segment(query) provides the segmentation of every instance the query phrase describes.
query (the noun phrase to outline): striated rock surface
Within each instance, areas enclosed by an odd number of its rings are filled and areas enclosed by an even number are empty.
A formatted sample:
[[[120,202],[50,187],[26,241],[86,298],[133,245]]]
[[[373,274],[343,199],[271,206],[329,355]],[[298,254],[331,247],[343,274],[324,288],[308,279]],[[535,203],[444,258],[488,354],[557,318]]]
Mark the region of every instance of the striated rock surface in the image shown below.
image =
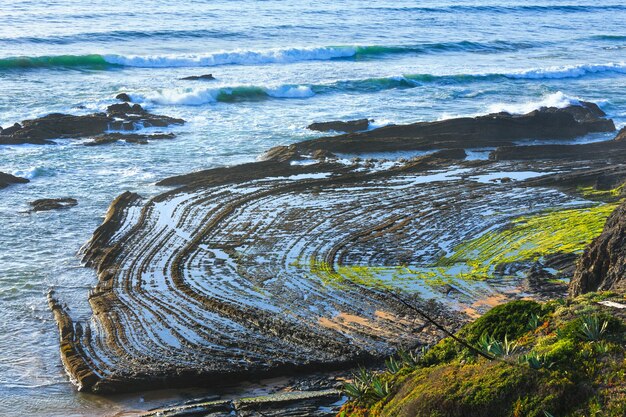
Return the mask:
[[[611,215],[608,219],[601,235],[590,244],[578,262],[577,267],[569,288],[569,295],[574,296],[594,291],[617,290],[626,291],[626,203],[622,203]]]
[[[166,179],[158,185],[176,187],[148,200],[127,191],[112,203],[105,220],[82,251],[85,263],[97,271],[99,283],[88,296],[94,314],[88,322],[72,322],[68,308],[51,296],[51,305],[60,328],[63,361],[73,381],[82,391],[109,392],[199,384],[222,384],[226,381],[265,375],[351,366],[366,359],[382,359],[398,349],[430,344],[442,337],[437,330],[396,298],[395,292],[451,329],[502,302],[546,290],[545,282],[554,279],[555,270],[568,270],[583,238],[576,233],[566,247],[552,236],[562,231],[564,221],[576,221],[576,208],[585,216],[595,204],[554,188],[555,176],[586,170],[586,182],[607,174],[607,164],[598,160],[544,162],[466,160],[465,142],[450,139],[444,150],[409,160],[381,161],[370,158],[344,163],[321,146],[326,140],[273,148],[260,162],[200,171]],[[571,110],[547,110],[520,117],[505,115],[484,119],[506,124],[522,123],[526,135],[538,131],[529,121],[566,118],[580,126],[598,122],[593,105]],[[440,144],[441,135],[453,137],[451,126],[490,123],[478,119],[418,125],[429,135],[419,137],[420,143]],[[383,136],[363,142],[367,149],[395,138]],[[564,291],[564,285],[547,288],[550,294]],[[457,135],[481,136],[461,129]],[[561,216],[549,210],[568,208]],[[545,233],[544,220],[555,233]],[[320,160],[309,159],[319,150]],[[501,137],[487,130],[486,137]],[[532,183],[548,177],[544,184]]]
[[[107,108],[106,113],[97,113],[81,116],[55,113],[36,119],[26,120],[9,128],[0,131],[0,144],[52,144],[52,139],[69,138],[78,138],[91,137],[103,134],[109,130],[115,130],[130,131],[135,130],[139,127],[163,127],[184,124],[184,120],[149,113],[138,104],[131,105],[127,102],[112,105]]]
[[[359,120],[341,121],[318,122],[310,124],[307,128],[311,130],[326,132],[331,131],[351,133],[361,131],[368,130],[370,121],[367,119],[357,119]]]
[[[26,178],[19,177],[9,174],[1,172],[0,173],[0,189],[6,188],[10,185],[15,184],[21,184],[30,182],[30,180]]]

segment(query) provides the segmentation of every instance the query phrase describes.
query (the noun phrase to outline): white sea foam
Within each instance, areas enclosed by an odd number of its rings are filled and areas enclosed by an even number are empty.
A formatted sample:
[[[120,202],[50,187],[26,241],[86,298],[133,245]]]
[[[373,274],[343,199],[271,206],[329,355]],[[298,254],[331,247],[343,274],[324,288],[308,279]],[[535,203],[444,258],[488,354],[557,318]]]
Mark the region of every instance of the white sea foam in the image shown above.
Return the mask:
[[[104,55],[104,59],[111,64],[135,67],[160,68],[167,67],[200,67],[236,64],[241,65],[252,64],[285,63],[312,60],[325,60],[355,56],[359,48],[347,46],[337,47],[293,48],[270,49],[262,51],[239,50],[218,52],[205,54],[168,55],[150,55],[146,56],[132,55]]]
[[[150,102],[165,105],[182,105],[195,106],[218,102],[240,101],[257,100],[266,98],[299,99],[311,97],[315,95],[311,88],[307,86],[295,85],[283,85],[285,86],[271,87],[241,86],[237,87],[182,89],[166,89],[146,94],[131,94],[132,100],[140,102]]]
[[[514,114],[524,114],[543,107],[552,107],[563,108],[572,105],[580,104],[580,99],[575,97],[569,96],[560,91],[554,93],[546,95],[537,100],[533,100],[520,103],[496,103],[488,107],[488,113],[506,112]]]
[[[618,63],[594,64],[583,64],[567,66],[556,66],[526,70],[508,73],[503,75],[509,78],[522,79],[552,79],[575,78],[581,77],[590,74],[609,72],[620,73],[626,73],[626,62],[620,62]]]

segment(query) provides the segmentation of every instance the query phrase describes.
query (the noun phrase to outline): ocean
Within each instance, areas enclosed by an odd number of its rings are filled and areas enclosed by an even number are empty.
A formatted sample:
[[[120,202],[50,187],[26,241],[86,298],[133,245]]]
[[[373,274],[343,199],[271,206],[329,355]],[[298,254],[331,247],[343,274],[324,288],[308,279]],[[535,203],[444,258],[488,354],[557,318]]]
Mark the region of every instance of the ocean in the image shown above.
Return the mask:
[[[626,121],[626,6],[617,1],[578,2],[571,0],[521,1],[363,1],[193,0],[178,2],[151,0],[116,2],[97,0],[3,0],[0,9],[0,127],[55,112],[85,114],[104,110],[123,91],[152,112],[187,119],[187,125],[154,130],[176,132],[177,138],[140,145],[122,143],[88,148],[79,140],[59,140],[56,145],[0,146],[0,171],[29,178],[31,183],[0,189],[0,416],[109,416],[160,404],[169,393],[139,393],[115,398],[76,393],[59,360],[57,330],[46,300],[47,291],[54,288],[63,300],[71,300],[73,318],[89,318],[87,295],[96,282],[95,272],[82,266],[77,253],[101,222],[110,202],[127,189],[148,197],[164,191],[154,183],[166,177],[202,169],[251,161],[270,147],[320,136],[305,127],[315,121],[374,118],[373,126],[431,120],[501,111],[526,112],[545,105],[562,107],[581,99],[598,103],[620,128]],[[28,213],[28,201],[50,197],[74,197],[79,204],[70,210]],[[214,81],[186,81],[179,78],[213,73]]]

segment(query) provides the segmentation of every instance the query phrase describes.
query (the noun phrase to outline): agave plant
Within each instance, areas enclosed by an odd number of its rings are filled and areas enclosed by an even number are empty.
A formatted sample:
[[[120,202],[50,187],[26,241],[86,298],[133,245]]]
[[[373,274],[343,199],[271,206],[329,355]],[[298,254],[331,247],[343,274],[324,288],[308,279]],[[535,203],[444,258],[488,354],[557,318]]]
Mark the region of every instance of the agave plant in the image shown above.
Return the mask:
[[[552,362],[548,363],[547,359],[546,359],[545,355],[540,355],[536,352],[532,352],[525,355],[519,360],[522,362],[526,362],[532,368],[537,370],[543,368],[551,368],[554,363]]]
[[[406,367],[414,368],[418,365],[420,356],[424,356],[426,349],[427,348],[423,347],[420,355],[415,351],[398,350],[398,355],[403,366],[408,366]]]
[[[530,331],[534,331],[536,329],[542,324],[543,324],[539,319],[539,317],[534,313],[532,313],[528,323],[527,327]]]
[[[402,367],[401,363],[392,356],[385,361],[385,364],[387,368],[387,369],[390,373],[394,374],[398,372],[399,372]]]
[[[390,392],[389,382],[383,380],[378,376],[374,376],[372,380],[371,386],[373,395],[378,399],[382,399],[388,396]]]
[[[496,339],[492,335],[487,337],[487,334],[483,334],[480,338],[478,342],[479,346],[483,352],[490,354],[497,357],[510,356],[516,353],[518,349],[518,346],[516,342],[508,340],[508,335],[505,335],[503,343]]]
[[[579,336],[584,340],[592,341],[593,342],[601,340],[608,327],[608,321],[600,321],[600,318],[596,315],[591,316],[587,315],[581,318],[582,322],[579,331]]]

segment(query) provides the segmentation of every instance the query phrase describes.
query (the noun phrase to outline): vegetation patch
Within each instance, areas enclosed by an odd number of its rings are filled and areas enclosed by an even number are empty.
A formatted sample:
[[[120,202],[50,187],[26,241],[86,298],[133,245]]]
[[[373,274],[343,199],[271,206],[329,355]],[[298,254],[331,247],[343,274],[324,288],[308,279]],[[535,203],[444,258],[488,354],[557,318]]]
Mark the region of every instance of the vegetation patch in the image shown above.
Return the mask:
[[[560,300],[541,304],[530,301],[516,301],[496,307],[479,319],[463,327],[456,335],[491,356],[494,360],[488,360],[447,337],[427,351],[410,354],[405,353],[387,362],[387,371],[369,374],[363,370],[357,379],[361,385],[359,390],[350,390],[355,381],[346,385],[346,392],[352,399],[340,412],[340,417],[365,417],[388,416],[400,417],[441,416],[495,416],[528,417],[626,416],[626,321],[623,315],[610,313],[596,302],[608,298],[623,302],[625,298],[614,293],[594,293],[566,301]],[[384,382],[382,391],[373,388],[370,381]]]

